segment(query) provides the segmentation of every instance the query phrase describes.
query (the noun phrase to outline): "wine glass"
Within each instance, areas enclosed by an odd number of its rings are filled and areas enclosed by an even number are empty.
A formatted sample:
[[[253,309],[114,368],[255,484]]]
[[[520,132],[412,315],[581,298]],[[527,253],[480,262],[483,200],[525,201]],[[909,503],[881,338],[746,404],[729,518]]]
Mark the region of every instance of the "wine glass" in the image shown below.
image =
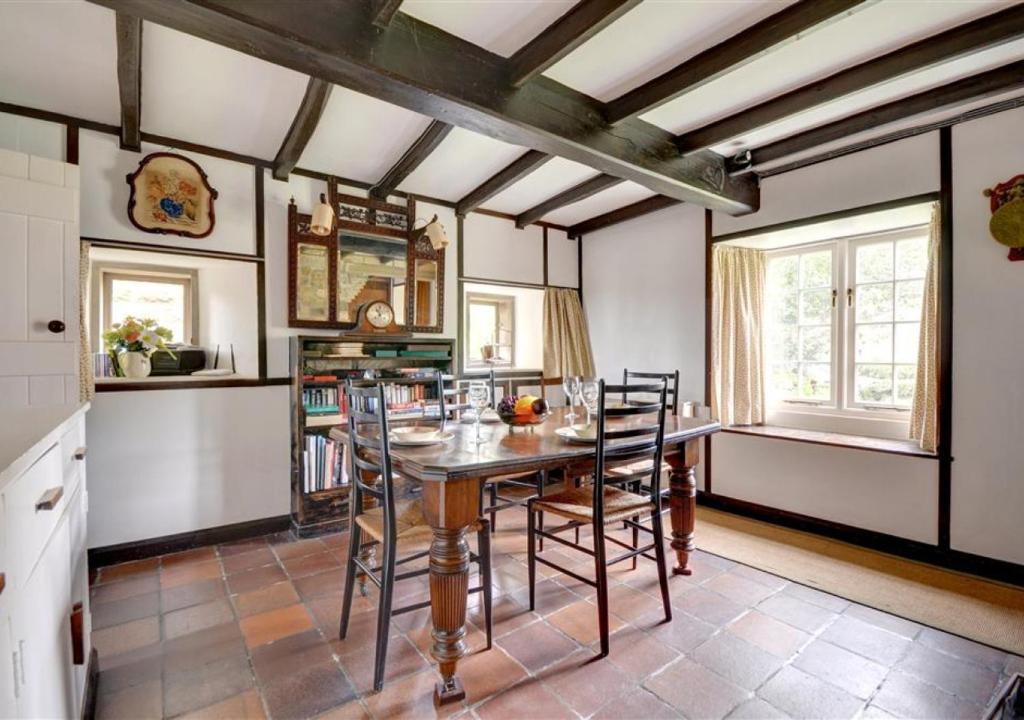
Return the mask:
[[[565,419],[570,422],[574,421],[577,417],[574,411],[574,405],[575,399],[580,389],[580,378],[577,376],[565,376],[563,379],[563,392],[567,395],[569,412],[565,415]]]
[[[480,381],[474,381],[469,384],[468,393],[468,398],[475,411],[475,436],[474,443],[479,444],[484,442],[480,435],[481,418],[483,410],[487,407],[490,401],[490,390],[487,382]]]
[[[599,395],[599,390],[598,381],[593,378],[587,378],[580,381],[580,392],[581,398],[586,410],[586,420],[588,428],[591,424],[592,413],[597,410]]]

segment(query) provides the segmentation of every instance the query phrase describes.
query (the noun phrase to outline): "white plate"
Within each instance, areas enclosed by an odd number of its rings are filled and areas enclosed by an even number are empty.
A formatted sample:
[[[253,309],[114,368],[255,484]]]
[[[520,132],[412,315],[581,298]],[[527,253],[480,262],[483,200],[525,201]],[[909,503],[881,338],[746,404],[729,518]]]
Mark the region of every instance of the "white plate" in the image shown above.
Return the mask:
[[[397,446],[425,446],[443,443],[448,441],[455,437],[453,432],[440,432],[432,437],[426,438],[405,438],[391,434],[390,443]]]
[[[593,435],[582,435],[578,432],[586,429],[587,425],[580,424],[576,425],[559,427],[554,430],[557,435],[570,442],[585,444],[592,444],[596,443],[596,428],[592,428],[594,433]]]

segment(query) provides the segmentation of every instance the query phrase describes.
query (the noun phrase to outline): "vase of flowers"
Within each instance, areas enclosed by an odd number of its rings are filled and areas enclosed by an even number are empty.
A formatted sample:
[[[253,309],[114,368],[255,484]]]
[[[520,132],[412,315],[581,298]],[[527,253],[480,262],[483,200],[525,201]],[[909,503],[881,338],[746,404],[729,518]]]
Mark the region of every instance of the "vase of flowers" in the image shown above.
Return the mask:
[[[157,324],[155,320],[147,318],[139,319],[129,316],[120,323],[115,323],[103,335],[106,348],[110,354],[119,376],[134,378],[143,378],[149,376],[151,369],[150,356],[155,352],[163,351],[173,355],[166,345],[173,338],[170,330]]]

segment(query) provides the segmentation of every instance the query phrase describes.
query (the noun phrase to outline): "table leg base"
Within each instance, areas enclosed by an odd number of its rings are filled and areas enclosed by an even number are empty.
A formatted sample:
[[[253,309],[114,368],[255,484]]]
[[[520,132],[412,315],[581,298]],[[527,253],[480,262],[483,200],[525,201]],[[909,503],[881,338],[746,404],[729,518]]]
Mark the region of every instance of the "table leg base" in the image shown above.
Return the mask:
[[[672,574],[675,575],[689,576],[692,575],[692,569],[685,567],[673,567],[672,570]]]
[[[445,681],[440,681],[435,684],[434,705],[439,706],[457,702],[465,699],[466,694],[461,682],[458,678],[453,677]]]

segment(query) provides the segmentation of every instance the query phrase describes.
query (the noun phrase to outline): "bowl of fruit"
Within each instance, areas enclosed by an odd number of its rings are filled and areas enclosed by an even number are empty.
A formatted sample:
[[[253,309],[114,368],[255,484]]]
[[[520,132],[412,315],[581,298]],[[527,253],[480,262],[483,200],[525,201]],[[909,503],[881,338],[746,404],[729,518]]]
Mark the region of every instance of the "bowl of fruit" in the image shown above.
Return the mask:
[[[541,424],[545,421],[550,413],[548,405],[544,399],[529,395],[518,396],[510,395],[502,398],[497,407],[497,413],[500,419],[511,428],[520,427],[529,427]]]

